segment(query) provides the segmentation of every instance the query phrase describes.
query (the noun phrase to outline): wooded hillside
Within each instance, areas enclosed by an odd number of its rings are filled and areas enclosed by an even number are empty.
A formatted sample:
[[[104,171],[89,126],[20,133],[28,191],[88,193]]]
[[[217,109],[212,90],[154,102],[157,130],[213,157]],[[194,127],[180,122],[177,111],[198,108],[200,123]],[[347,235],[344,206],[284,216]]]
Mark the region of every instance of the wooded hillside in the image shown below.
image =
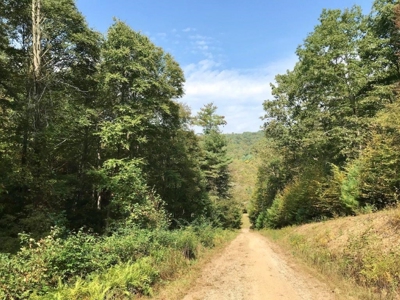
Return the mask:
[[[1,251],[15,251],[20,247],[18,233],[27,232],[37,239],[49,233],[53,225],[76,231],[81,228],[102,234],[129,220],[142,227],[150,227],[160,224],[177,227],[203,218],[220,225],[219,199],[228,198],[228,185],[224,184],[226,191],[215,199],[210,198],[212,186],[206,171],[220,163],[207,158],[219,149],[204,149],[203,137],[197,137],[190,127],[193,120],[188,107],[178,102],[183,94],[184,76],[181,68],[171,55],[155,45],[143,34],[132,29],[122,21],[116,20],[104,36],[91,29],[72,1],[38,0],[11,1],[0,1],[0,225]],[[214,124],[211,141],[220,138],[218,124]],[[216,108],[210,114],[217,117]],[[208,126],[209,120],[205,120],[203,125]]]
[[[257,175],[257,171],[260,160],[259,153],[264,135],[262,131],[257,132],[246,132],[239,134],[235,133],[229,134],[225,134],[227,141],[227,154],[232,159],[232,163],[230,165],[230,171],[232,178],[232,194],[233,200],[241,205],[242,210],[246,211],[254,191]]]
[[[273,98],[264,102],[265,120],[264,129],[267,139],[263,160],[259,169],[256,190],[250,215],[253,225],[257,227],[278,227],[339,216],[356,214],[362,211],[372,211],[396,204],[399,198],[400,183],[399,170],[399,118],[398,83],[400,79],[399,48],[399,8],[396,1],[375,0],[370,14],[364,15],[358,6],[343,10],[323,10],[317,25],[297,49],[298,61],[294,69],[276,77],[276,81],[272,86]]]

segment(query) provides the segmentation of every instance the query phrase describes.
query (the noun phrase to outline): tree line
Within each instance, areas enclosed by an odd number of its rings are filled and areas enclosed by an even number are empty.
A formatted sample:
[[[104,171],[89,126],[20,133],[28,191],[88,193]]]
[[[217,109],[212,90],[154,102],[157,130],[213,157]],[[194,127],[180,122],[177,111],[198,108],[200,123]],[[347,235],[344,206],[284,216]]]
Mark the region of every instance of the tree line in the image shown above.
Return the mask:
[[[257,150],[262,142],[264,135],[263,131],[249,132],[224,134],[227,140],[227,153],[232,158],[232,162],[229,167],[232,180],[232,198],[241,205],[243,213],[247,211],[255,187],[257,176],[257,170],[260,159],[257,154]]]
[[[266,137],[261,152],[262,162],[258,172],[258,178],[250,212],[251,221],[255,227],[278,227],[380,209],[398,203],[400,193],[399,120],[398,83],[400,79],[399,45],[400,37],[399,22],[400,11],[396,0],[374,0],[370,14],[365,15],[358,6],[343,10],[323,10],[318,24],[296,51],[298,61],[293,69],[276,77],[272,89],[273,98],[264,102],[264,130]]]
[[[220,217],[227,205],[219,204],[230,200],[228,162],[226,155],[226,143],[218,127],[225,123],[212,104],[205,106],[197,118],[192,118],[189,107],[177,101],[184,95],[184,73],[172,56],[120,20],[115,20],[104,36],[90,28],[72,0],[5,0],[0,2],[0,221],[1,251],[15,251],[19,248],[18,233],[29,232],[36,238],[43,236],[55,225],[74,230],[84,228],[103,234],[120,223],[129,220],[142,227],[149,227],[164,220],[174,228],[203,218],[222,226],[238,226],[237,220],[227,225]],[[191,128],[194,119],[204,127],[204,136],[198,137]]]

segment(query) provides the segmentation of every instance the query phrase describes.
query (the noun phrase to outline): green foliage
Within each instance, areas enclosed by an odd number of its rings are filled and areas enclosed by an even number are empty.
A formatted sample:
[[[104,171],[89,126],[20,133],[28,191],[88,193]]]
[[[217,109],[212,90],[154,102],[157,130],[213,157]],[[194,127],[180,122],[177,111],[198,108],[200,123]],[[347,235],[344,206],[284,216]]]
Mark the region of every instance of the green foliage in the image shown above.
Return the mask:
[[[259,219],[258,224],[263,224],[260,220],[265,219],[265,211],[272,206],[280,190],[283,189],[288,180],[288,171],[286,167],[283,163],[283,158],[282,153],[280,153],[272,141],[267,140],[258,145],[257,154],[261,161],[258,168],[257,179],[254,192],[251,201],[249,211],[249,217],[252,224],[258,228],[257,219]]]
[[[182,129],[177,132],[175,136],[170,139],[155,141],[149,149],[154,164],[151,168],[145,167],[145,169],[149,175],[148,184],[154,188],[160,196],[166,203],[165,207],[172,219],[172,225],[176,226],[179,220],[191,222],[198,218],[204,217],[210,215],[211,205],[206,188],[206,182],[201,167],[201,158],[202,152],[198,138],[192,131],[187,131]],[[160,152],[160,145],[163,150]]]
[[[265,134],[261,131],[257,132],[248,132],[238,133],[224,134],[227,141],[227,150],[231,157],[236,160],[250,160],[254,158],[256,150],[255,149],[256,145],[261,141]]]
[[[56,292],[43,296],[34,295],[29,298],[34,299],[107,299],[124,298],[128,297],[132,298],[136,295],[151,295],[152,293],[151,285],[158,279],[158,273],[153,267],[151,259],[147,258],[143,258],[134,262],[121,265],[117,265],[107,270],[106,272],[99,275],[94,275],[89,282],[79,279],[77,280],[72,288],[65,286],[59,286]]]
[[[240,203],[242,210],[247,212],[250,201],[256,184],[257,170],[260,160],[257,154],[256,148],[264,136],[262,131],[257,132],[246,132],[239,134],[234,133],[230,134],[224,134],[227,141],[227,155],[232,158],[232,162],[229,167],[232,180],[231,194],[234,201]]]
[[[220,116],[215,113],[217,109],[217,107],[212,103],[208,103],[202,108],[201,108],[193,122],[194,124],[202,127],[203,129],[203,133],[206,135],[210,134],[212,131],[217,132],[219,132],[219,126],[223,125],[222,126],[226,125],[225,117],[224,116]]]
[[[397,203],[399,200],[400,179],[398,175],[400,170],[400,158],[398,154],[400,149],[400,137],[398,133],[400,128],[400,121],[398,114],[400,111],[398,102],[390,105],[383,111],[379,114],[373,125],[372,138],[357,162],[363,167],[357,179],[360,181],[360,202],[364,205],[368,204],[380,208]]]
[[[227,156],[226,141],[223,135],[216,131],[211,131],[203,137],[202,142],[203,151],[204,154],[202,162],[202,170],[207,181],[207,190],[214,195],[221,198],[226,198],[230,196],[230,181],[229,166],[231,159]]]
[[[299,177],[294,179],[291,183],[287,184],[283,190],[276,195],[271,206],[257,215],[257,219],[253,224],[259,229],[267,227],[272,228],[280,228],[288,225],[304,223],[313,220],[322,220],[340,215],[355,214],[358,208],[358,194],[359,192],[357,175],[359,174],[359,169],[355,166],[346,172],[340,171],[338,167],[332,166],[332,175],[324,179],[324,170],[320,166],[316,165],[304,171]]]
[[[332,169],[332,175],[328,177],[326,182],[322,189],[321,198],[325,201],[333,214],[333,216],[353,214],[355,213],[359,205],[358,199],[359,191],[358,180],[357,176],[359,173],[359,166],[355,165],[350,166],[350,169],[344,170],[340,170],[336,165],[331,165]]]
[[[347,214],[354,213],[354,211],[359,205],[358,199],[360,198],[359,179],[361,167],[355,163],[346,168],[347,174],[346,172],[346,177],[342,183],[341,188],[341,195],[340,199],[345,209]]]
[[[226,124],[224,117],[216,114],[217,107],[211,103],[204,106],[195,118],[194,123],[203,127],[203,134],[200,145],[202,150],[201,165],[201,169],[204,175],[207,190],[212,204],[210,217],[216,226],[220,226],[224,228],[239,228],[241,224],[241,210],[237,202],[231,197],[231,176],[229,166],[232,160],[227,154],[227,141],[225,137],[220,131],[219,126]]]
[[[168,231],[164,229],[144,230],[134,226],[123,225],[109,236],[98,236],[80,231],[75,234],[71,234],[56,228],[46,237],[37,241],[25,234],[20,236],[25,246],[14,256],[2,255],[0,265],[0,297],[12,299],[40,298],[81,299],[85,297],[94,297],[100,295],[110,298],[122,295],[151,294],[151,285],[161,277],[163,268],[159,265],[170,259],[169,253],[182,256],[182,262],[186,259],[194,259],[200,255],[202,247],[213,247],[217,242],[217,238],[222,234],[221,230],[215,229],[208,225],[202,224],[175,231]]]
[[[11,0],[1,3],[0,20],[0,156],[0,235],[3,240],[0,251],[17,251],[19,247],[18,232],[30,232],[34,238],[46,237],[52,226],[61,224],[71,230],[87,227],[100,234],[107,232],[117,223],[132,222],[141,227],[167,227],[170,218],[190,222],[197,218],[211,215],[211,204],[208,197],[200,162],[201,152],[198,139],[189,126],[191,119],[189,109],[175,101],[183,95],[184,74],[172,56],[152,43],[149,38],[116,19],[104,37],[90,29],[73,1],[38,0],[40,4],[38,32],[32,29],[32,1]],[[33,56],[41,59],[33,72]]]
[[[240,203],[235,202],[230,199],[218,199],[215,203],[213,209],[213,214],[212,219],[217,226],[225,229],[230,228],[239,229],[243,223],[241,222],[242,216],[242,211]]]
[[[342,215],[355,214],[368,204],[380,209],[398,201],[398,153],[396,131],[397,121],[394,85],[400,78],[397,54],[399,38],[395,20],[395,2],[376,0],[370,15],[363,15],[358,6],[343,10],[324,10],[320,16],[319,23],[296,51],[299,60],[293,70],[276,77],[276,83],[272,85],[273,100],[264,101],[265,119],[264,129],[270,145],[262,155],[258,178],[250,212],[250,218],[254,226],[259,228],[265,226],[277,227]]]
[[[324,202],[319,198],[320,182],[320,170],[317,168],[313,168],[303,173],[300,177],[293,180],[293,182],[286,186],[281,193],[281,194],[276,197],[277,204],[268,209],[266,214],[267,224],[274,228],[286,226],[291,224],[302,223],[325,215],[326,214]]]
[[[225,201],[229,196],[229,160],[226,156],[226,141],[216,128],[224,123],[223,117],[214,115],[215,107],[209,104],[210,115],[204,115],[210,125],[210,138],[203,141],[204,149],[200,145],[200,140],[190,128],[191,122],[190,110],[176,101],[183,95],[184,74],[172,56],[152,43],[149,38],[117,19],[104,36],[91,30],[72,0],[59,1],[53,0],[21,1],[11,0],[0,3],[0,170],[0,251],[15,252],[14,256],[2,254],[0,264],[0,299],[52,298],[75,299],[90,298],[111,299],[151,293],[151,284],[200,254],[202,247],[212,247],[219,231],[207,225],[171,231],[166,228],[201,220],[219,220],[213,226],[238,227],[239,211],[224,202],[214,205],[209,194]],[[179,257],[169,272],[167,265],[174,255]]]

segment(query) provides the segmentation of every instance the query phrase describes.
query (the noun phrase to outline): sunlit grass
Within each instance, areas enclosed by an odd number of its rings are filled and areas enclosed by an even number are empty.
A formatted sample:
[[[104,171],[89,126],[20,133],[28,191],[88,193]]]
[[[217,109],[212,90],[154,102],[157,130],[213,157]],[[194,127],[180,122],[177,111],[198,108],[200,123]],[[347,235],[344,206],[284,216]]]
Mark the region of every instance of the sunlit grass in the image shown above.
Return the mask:
[[[321,272],[330,278],[330,282],[335,282],[337,286],[341,286],[347,296],[341,298],[345,299],[349,294],[358,299],[399,299],[400,289],[400,250],[398,224],[400,209],[395,209],[354,217],[350,217],[299,226],[288,227],[278,230],[265,230],[261,232],[281,245],[296,257],[315,267]]]

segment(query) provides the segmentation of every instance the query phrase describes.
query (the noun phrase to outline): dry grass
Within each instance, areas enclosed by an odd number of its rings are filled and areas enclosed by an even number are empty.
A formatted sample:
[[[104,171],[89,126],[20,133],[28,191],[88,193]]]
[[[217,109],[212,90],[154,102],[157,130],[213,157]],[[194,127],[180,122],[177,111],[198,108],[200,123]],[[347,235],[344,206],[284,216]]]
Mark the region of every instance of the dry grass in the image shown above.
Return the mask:
[[[332,280],[336,281],[338,285],[342,285],[348,292],[352,289],[353,298],[366,299],[400,299],[400,248],[400,207],[371,214],[336,219],[318,223],[307,224],[302,226],[285,228],[280,230],[268,230],[263,233],[272,238],[295,255],[311,265],[315,266]]]
[[[231,232],[221,237],[214,248],[208,250],[202,253],[198,259],[191,261],[189,265],[175,272],[174,276],[169,278],[170,280],[162,282],[154,287],[154,295],[151,299],[162,300],[178,300],[182,299],[190,288],[199,277],[205,265],[208,263],[226,247],[237,235],[239,231],[231,231]],[[150,299],[149,297],[143,297],[143,299]]]

